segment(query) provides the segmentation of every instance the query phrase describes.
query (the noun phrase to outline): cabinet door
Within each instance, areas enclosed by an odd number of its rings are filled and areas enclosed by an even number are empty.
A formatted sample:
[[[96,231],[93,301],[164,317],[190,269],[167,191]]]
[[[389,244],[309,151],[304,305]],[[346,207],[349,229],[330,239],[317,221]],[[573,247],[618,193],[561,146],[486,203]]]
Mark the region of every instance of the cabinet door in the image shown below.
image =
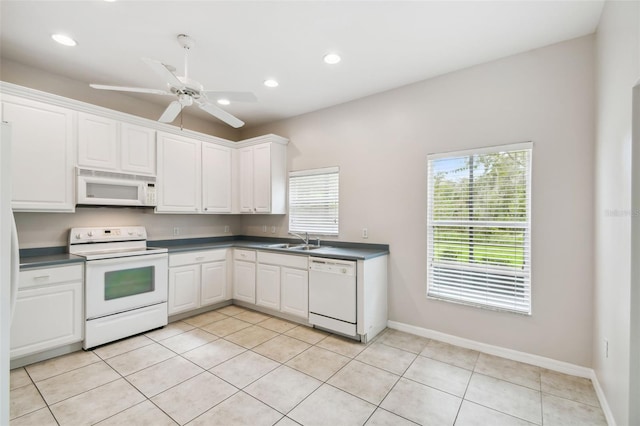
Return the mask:
[[[262,306],[277,310],[280,310],[280,267],[266,264],[258,264],[257,270],[256,287],[256,304]]]
[[[200,274],[200,265],[187,265],[189,266],[178,267],[169,269],[168,296],[168,313],[169,315],[198,308],[199,304]]]
[[[2,119],[12,124],[12,206],[15,210],[24,211],[74,212],[75,208],[74,193],[74,167],[75,163],[74,126],[74,112],[68,109],[5,95],[2,99]]]
[[[239,157],[239,167],[240,171],[239,175],[240,211],[244,213],[254,213],[254,188],[253,146],[240,149]]]
[[[267,213],[271,212],[271,165],[270,144],[265,144],[253,146],[253,202],[254,212],[259,213]]]
[[[156,134],[155,130],[144,127],[126,123],[121,123],[120,132],[120,144],[121,148],[120,163],[120,167],[122,171],[138,174],[156,175]]]
[[[118,167],[118,154],[117,150],[118,138],[118,123],[114,120],[102,117],[84,113],[78,113],[78,166],[94,167],[99,169],[116,170]]]
[[[173,213],[196,213],[200,211],[201,199],[201,142],[191,139],[164,133],[158,133],[158,204],[156,208],[156,212]]]
[[[308,271],[304,270],[281,267],[281,311],[301,317],[308,318]]]
[[[202,264],[201,267],[201,285],[200,306],[204,306],[219,302],[226,300],[227,275],[226,260]]]
[[[202,143],[202,184],[203,210],[207,213],[231,213],[231,148],[206,143]]]
[[[83,294],[83,282],[70,282],[41,287],[25,289],[18,291],[14,317],[11,327],[11,358],[19,357],[82,341],[84,325]]]
[[[255,274],[256,272],[255,263],[235,260],[234,265],[233,277],[234,299],[240,300],[248,303],[255,304],[255,288],[256,278]]]

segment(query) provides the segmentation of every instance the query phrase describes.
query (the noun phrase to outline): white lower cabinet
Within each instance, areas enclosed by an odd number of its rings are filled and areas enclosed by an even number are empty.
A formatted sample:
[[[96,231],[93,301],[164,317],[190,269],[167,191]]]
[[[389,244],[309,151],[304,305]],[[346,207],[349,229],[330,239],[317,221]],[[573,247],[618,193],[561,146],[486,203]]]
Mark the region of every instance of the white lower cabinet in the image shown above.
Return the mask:
[[[258,259],[256,287],[256,305],[262,306],[300,317],[308,318],[308,256],[286,255],[269,252],[258,252],[257,261]]]
[[[185,312],[230,299],[227,289],[228,284],[227,261],[227,249],[214,249],[216,250],[199,251],[174,254],[169,255],[169,278],[168,311],[169,315]]]
[[[201,265],[189,265],[179,267],[169,268],[168,295],[168,314],[170,315],[181,312],[192,310],[199,307],[198,291],[200,287],[200,273]]]
[[[83,301],[83,265],[72,265],[37,269],[31,269],[20,272],[17,298],[10,336],[10,355],[12,359],[37,353],[82,341],[83,337],[84,314]]]
[[[276,310],[280,310],[281,271],[279,266],[264,264],[258,264],[257,268],[256,285],[256,305],[262,306]]]
[[[297,269],[281,267],[281,297],[280,310],[283,312],[305,318],[308,318],[308,270]]]
[[[256,252],[250,250],[234,249],[233,274],[233,298],[247,303],[256,304]]]

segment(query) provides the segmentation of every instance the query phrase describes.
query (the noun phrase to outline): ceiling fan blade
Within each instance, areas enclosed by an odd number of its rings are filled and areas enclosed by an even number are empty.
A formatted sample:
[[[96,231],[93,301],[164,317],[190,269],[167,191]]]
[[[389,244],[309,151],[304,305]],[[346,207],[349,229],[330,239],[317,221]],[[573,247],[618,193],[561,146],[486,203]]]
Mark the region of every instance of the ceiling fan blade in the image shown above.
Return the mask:
[[[168,106],[158,120],[159,122],[168,123],[173,122],[180,112],[183,106],[177,101],[172,101]]]
[[[90,88],[91,87],[95,89],[105,90],[120,91],[141,93],[145,93],[163,95],[174,95],[166,91],[157,89],[142,88],[119,86],[115,86],[94,84],[90,84]]]
[[[166,65],[159,61],[153,59],[147,58],[143,58],[141,59],[154,70],[169,86],[174,87],[180,89],[184,88],[184,85],[178,78]]]
[[[207,98],[213,101],[220,99],[226,99],[232,102],[257,102],[257,97],[251,92],[245,92],[223,91],[203,91]]]
[[[218,107],[210,103],[204,102],[197,103],[200,108],[217,118],[231,126],[235,128],[242,127],[245,123],[229,113]]]

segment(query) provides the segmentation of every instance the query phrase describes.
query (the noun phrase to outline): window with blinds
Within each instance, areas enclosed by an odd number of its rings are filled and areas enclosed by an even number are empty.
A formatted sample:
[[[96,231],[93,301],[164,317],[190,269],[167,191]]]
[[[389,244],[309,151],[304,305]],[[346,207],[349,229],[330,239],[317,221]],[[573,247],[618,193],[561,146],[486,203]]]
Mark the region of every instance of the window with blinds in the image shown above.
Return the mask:
[[[524,143],[478,150],[428,156],[428,224],[427,247],[428,253],[427,296],[435,298],[527,314],[531,314],[531,159],[532,143]]]
[[[289,172],[289,232],[306,232],[316,235],[338,235],[339,217],[339,167],[299,171]]]

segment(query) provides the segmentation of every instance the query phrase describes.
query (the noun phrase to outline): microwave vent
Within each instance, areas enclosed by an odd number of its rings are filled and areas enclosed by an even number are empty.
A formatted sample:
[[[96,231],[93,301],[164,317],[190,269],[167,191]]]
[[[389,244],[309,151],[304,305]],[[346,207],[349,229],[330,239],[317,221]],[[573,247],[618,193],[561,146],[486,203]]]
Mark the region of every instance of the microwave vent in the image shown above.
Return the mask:
[[[88,169],[77,167],[77,175],[82,176],[101,177],[106,178],[122,180],[132,180],[146,182],[155,182],[157,177],[153,176],[139,175],[123,173],[112,172],[99,170]]]

